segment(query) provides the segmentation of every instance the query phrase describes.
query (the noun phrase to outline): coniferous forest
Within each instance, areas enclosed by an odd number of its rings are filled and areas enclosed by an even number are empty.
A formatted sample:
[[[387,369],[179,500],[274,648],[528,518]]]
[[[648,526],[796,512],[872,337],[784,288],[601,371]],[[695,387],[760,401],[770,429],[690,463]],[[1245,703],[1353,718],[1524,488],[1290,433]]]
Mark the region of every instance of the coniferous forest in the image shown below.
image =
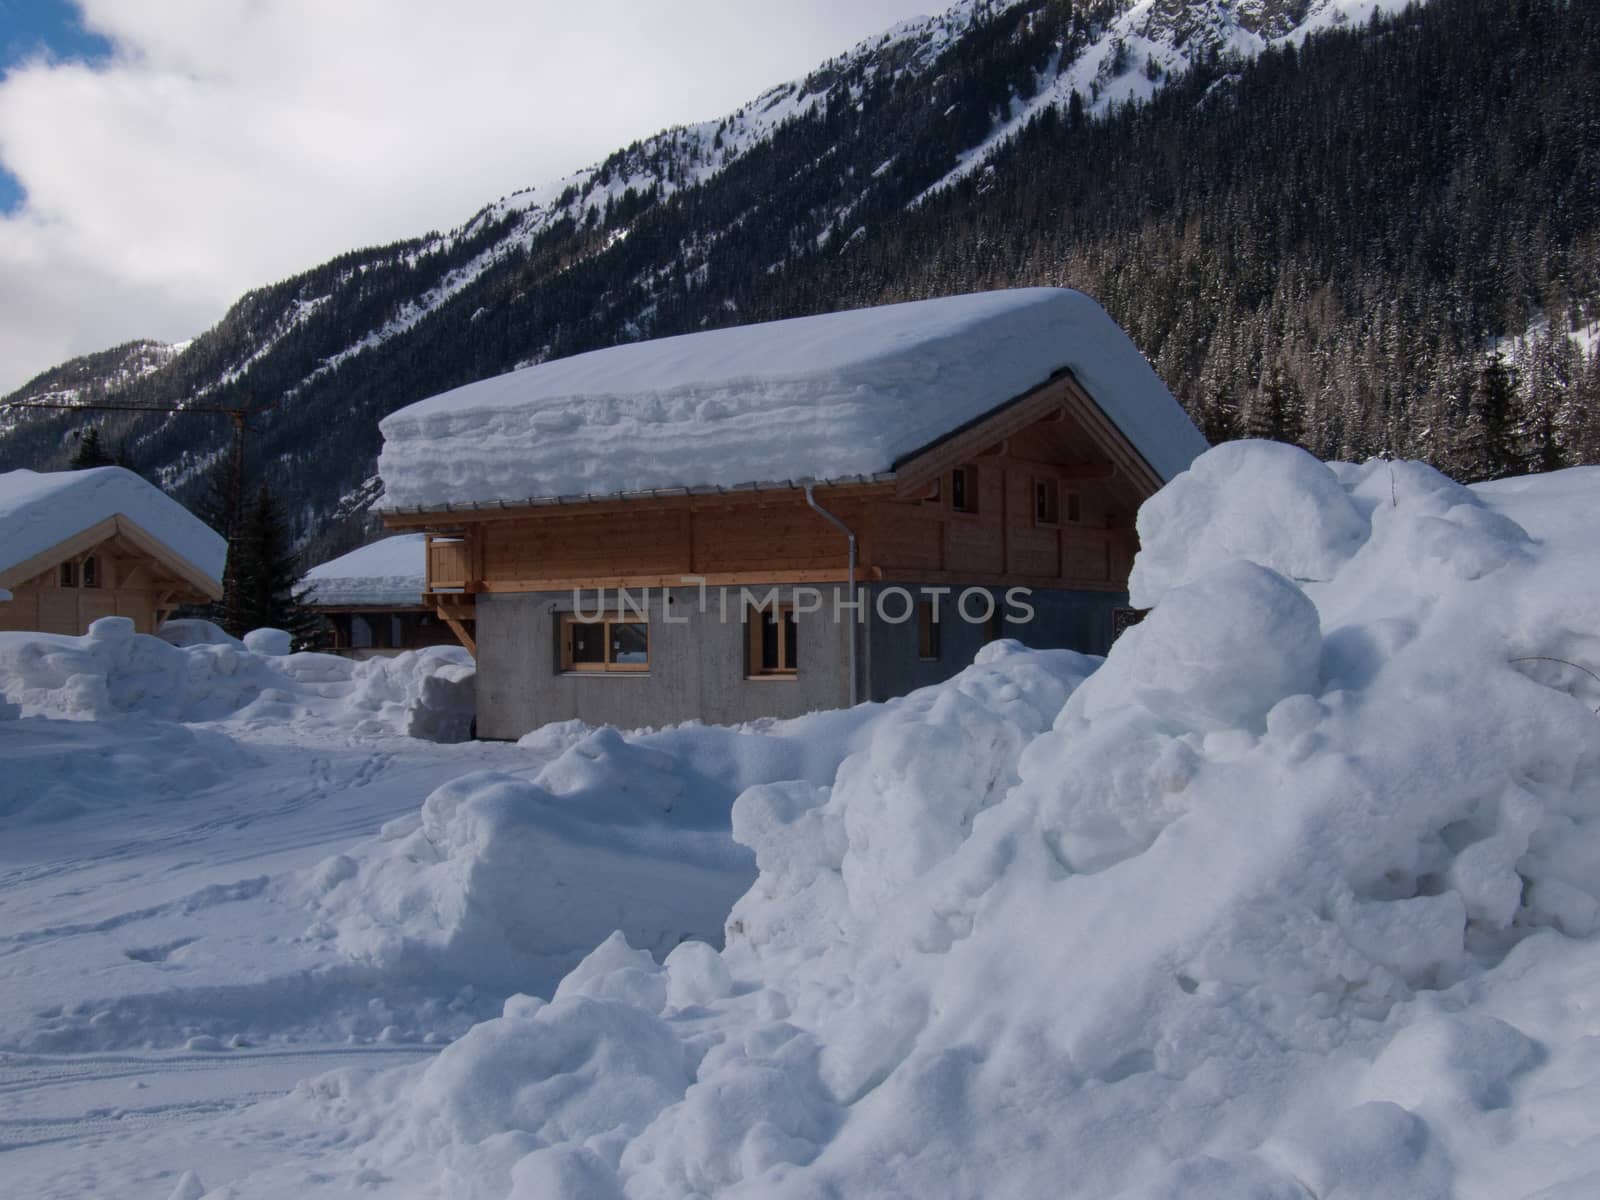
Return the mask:
[[[1439,0],[1245,61],[1204,55],[1147,103],[1089,117],[1080,102],[1044,111],[975,173],[929,193],[1005,111],[1101,32],[1116,4],[1028,0],[968,29],[929,63],[910,62],[902,45],[832,61],[802,85],[827,97],[697,185],[686,183],[696,155],[719,151],[671,132],[613,155],[594,177],[657,180],[586,206],[582,194],[562,197],[569,213],[527,238],[508,240],[517,218],[491,206],[456,234],[356,252],[243,298],[217,327],[153,370],[149,343],[64,364],[17,394],[58,390],[135,402],[201,395],[209,405],[271,400],[252,437],[253,469],[269,476],[299,539],[317,552],[344,548],[362,536],[382,416],[413,400],[530,362],[644,337],[976,289],[1039,284],[1075,286],[1096,297],[1122,323],[1211,439],[1261,435],[1299,443],[1323,458],[1418,457],[1467,480],[1600,460],[1600,172],[1600,6],[1563,0]],[[226,439],[226,421],[112,416],[101,434],[183,497],[200,493]],[[81,417],[41,415],[0,436],[0,467],[66,462]],[[494,261],[400,333],[351,356],[348,349],[485,253]]]

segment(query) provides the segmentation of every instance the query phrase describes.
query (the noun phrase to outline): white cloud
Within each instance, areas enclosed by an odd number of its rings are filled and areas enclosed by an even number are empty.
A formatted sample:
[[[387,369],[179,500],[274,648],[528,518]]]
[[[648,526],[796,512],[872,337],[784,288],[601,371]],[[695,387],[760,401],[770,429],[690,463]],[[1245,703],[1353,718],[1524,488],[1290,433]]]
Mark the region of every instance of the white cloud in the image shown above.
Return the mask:
[[[0,84],[0,162],[20,179],[28,197],[22,210],[0,220],[0,395],[61,359],[140,336],[175,340],[205,328],[244,290],[293,273],[344,250],[453,226],[500,194],[555,178],[670,124],[712,118],[937,0],[591,0],[573,6],[538,0],[339,0],[81,0],[87,26],[111,39],[116,53],[103,65],[39,61],[16,68]]]

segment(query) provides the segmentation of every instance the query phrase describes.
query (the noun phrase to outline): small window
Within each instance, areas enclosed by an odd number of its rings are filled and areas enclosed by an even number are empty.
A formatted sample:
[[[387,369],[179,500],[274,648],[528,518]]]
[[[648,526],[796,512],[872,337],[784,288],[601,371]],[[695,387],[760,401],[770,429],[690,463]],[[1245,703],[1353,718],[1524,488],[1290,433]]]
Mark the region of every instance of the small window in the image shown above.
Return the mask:
[[[59,585],[64,588],[78,588],[78,568],[75,562],[64,562],[60,564]]]
[[[1035,524],[1052,526],[1060,524],[1060,491],[1058,481],[1046,478],[1034,480],[1034,516]],[[1069,504],[1073,498],[1069,495]]]
[[[751,677],[794,677],[798,670],[798,627],[793,605],[770,605],[759,608],[753,606],[746,612],[747,646],[747,674]]]
[[[965,466],[954,469],[951,474],[951,509],[959,512],[976,513],[978,508],[977,471],[973,466]]]
[[[561,617],[561,667],[566,672],[635,672],[648,670],[649,644],[648,623],[635,617],[607,616],[580,619],[577,615],[569,613]]]
[[[1081,506],[1079,493],[1069,493],[1067,497],[1067,519],[1069,523],[1079,522],[1081,518]]]
[[[98,562],[96,556],[89,556],[84,559],[81,567],[82,586],[86,588],[99,588],[101,584],[98,568]]]
[[[942,657],[941,626],[931,601],[922,601],[917,604],[918,657],[925,661],[937,661]]]

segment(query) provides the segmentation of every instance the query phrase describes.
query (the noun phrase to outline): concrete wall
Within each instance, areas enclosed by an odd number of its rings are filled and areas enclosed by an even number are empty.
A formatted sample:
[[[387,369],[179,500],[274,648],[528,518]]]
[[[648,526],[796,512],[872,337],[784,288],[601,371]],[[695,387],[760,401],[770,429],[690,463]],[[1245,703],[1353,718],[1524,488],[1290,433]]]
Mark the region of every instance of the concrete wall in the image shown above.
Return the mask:
[[[956,598],[963,589],[958,587],[941,596],[939,606],[941,615],[940,656],[936,661],[919,659],[918,624],[914,617],[898,624],[886,619],[904,612],[905,602],[892,597],[878,598],[887,586],[899,586],[921,600],[920,584],[875,585],[867,635],[870,697],[878,701],[946,680],[968,665],[989,637],[985,625],[965,622],[955,611]],[[1015,610],[1005,602],[1006,588],[989,588],[1002,621],[998,633],[1034,648],[1062,648],[1103,655],[1110,647],[1113,609],[1127,604],[1127,595],[1092,591],[1034,590],[1025,599],[1034,611],[1031,621],[1006,620]],[[968,611],[977,616],[984,610],[980,601],[968,601]]]
[[[663,725],[693,719],[714,723],[734,723],[762,716],[792,716],[848,704],[848,625],[834,622],[830,602],[820,612],[798,613],[799,667],[796,677],[752,680],[746,677],[746,636],[738,588],[728,590],[724,621],[716,588],[707,591],[705,612],[697,589],[648,589],[650,664],[645,672],[567,673],[560,670],[559,636],[560,613],[573,611],[573,593],[481,593],[476,602],[478,736],[511,740],[545,724],[570,719],[629,728]],[[588,591],[581,596],[582,609],[592,614],[598,607],[596,594]],[[794,589],[779,588],[780,598],[791,599]],[[631,597],[642,600],[645,589],[634,589]],[[607,595],[615,608],[615,592]]]

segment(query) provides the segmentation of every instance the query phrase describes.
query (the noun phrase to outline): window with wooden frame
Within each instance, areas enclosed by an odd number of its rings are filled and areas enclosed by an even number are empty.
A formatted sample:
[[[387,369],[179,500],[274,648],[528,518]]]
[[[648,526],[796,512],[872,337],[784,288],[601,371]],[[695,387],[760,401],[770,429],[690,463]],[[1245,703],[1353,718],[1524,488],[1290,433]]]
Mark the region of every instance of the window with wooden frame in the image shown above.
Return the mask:
[[[978,483],[976,467],[969,465],[955,468],[951,473],[951,509],[957,512],[978,513]]]
[[[1066,513],[1066,518],[1069,523],[1078,523],[1081,519],[1081,508],[1080,495],[1075,492],[1067,494]]]
[[[565,672],[643,672],[649,670],[649,632],[647,620],[636,615],[609,614],[593,618],[565,612],[560,621],[561,653],[561,669]]]
[[[918,658],[925,661],[938,661],[942,656],[941,624],[931,601],[920,601],[917,606]]]
[[[78,588],[78,568],[76,562],[67,561],[60,564],[59,575],[59,586],[63,588]]]
[[[749,606],[745,615],[747,656],[746,674],[752,678],[794,678],[798,671],[798,627],[793,604],[769,604],[762,606]]]
[[[82,587],[87,588],[99,588],[101,584],[99,573],[99,565],[96,557],[92,555],[85,558],[82,563],[81,571]]]
[[[1060,524],[1061,511],[1059,483],[1056,479],[1036,477],[1033,481],[1034,503],[1034,525],[1053,526]]]

